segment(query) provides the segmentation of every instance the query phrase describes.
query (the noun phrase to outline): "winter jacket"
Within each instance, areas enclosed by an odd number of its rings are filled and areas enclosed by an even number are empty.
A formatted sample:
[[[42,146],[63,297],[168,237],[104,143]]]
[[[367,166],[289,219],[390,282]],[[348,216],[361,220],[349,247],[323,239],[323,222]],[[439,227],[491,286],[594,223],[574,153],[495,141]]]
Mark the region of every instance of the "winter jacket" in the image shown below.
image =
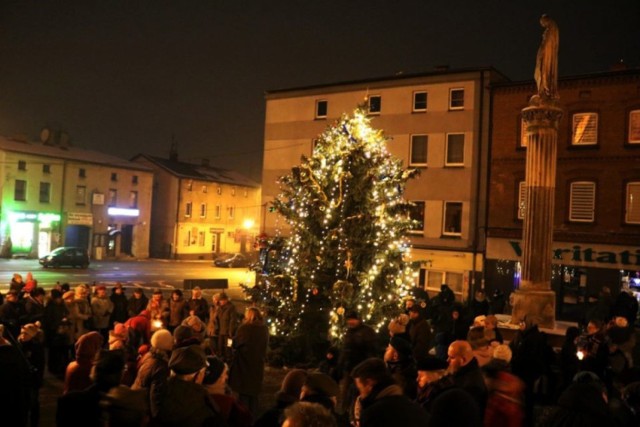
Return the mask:
[[[39,320],[42,323],[44,316],[45,306],[35,298],[31,296],[27,296],[24,300],[25,310],[25,323],[34,323]]]
[[[167,352],[158,349],[152,348],[141,360],[135,380],[131,388],[134,390],[141,389],[146,389],[149,409],[152,417],[157,417],[160,407],[166,394],[167,387],[167,383],[170,373],[168,366],[168,362],[169,358]]]
[[[358,364],[368,358],[377,356],[378,350],[378,339],[377,335],[373,329],[367,325],[362,323],[354,328],[349,328],[346,332],[340,357],[340,364],[342,371],[350,372]]]
[[[194,311],[194,315],[198,316],[202,321],[206,323],[208,319],[209,311],[209,306],[206,300],[202,298],[195,299],[191,298],[187,303],[188,308],[187,309],[187,314],[190,314],[191,311]]]
[[[113,310],[113,304],[111,300],[106,296],[102,297],[94,296],[91,301],[91,306],[93,314],[93,325],[95,329],[100,330],[109,328],[109,322],[111,314]]]
[[[395,384],[381,384],[375,386],[371,393],[361,401],[360,427],[382,427],[395,426],[412,427],[425,426],[429,419],[428,415],[421,407],[404,396],[400,387]]]
[[[413,351],[413,357],[417,360],[423,359],[427,356],[432,345],[433,335],[428,321],[421,316],[419,318],[410,320],[409,327],[410,342],[412,343]]]
[[[226,425],[213,401],[207,393],[206,389],[202,385],[192,382],[185,381],[176,377],[172,377],[168,380],[167,387],[167,391],[156,420],[159,425],[170,427],[198,427],[205,426],[214,427]]]
[[[182,297],[177,301],[171,299],[169,302],[169,316],[168,325],[173,328],[179,326],[188,314],[187,306],[186,302]]]
[[[130,318],[139,315],[141,311],[145,310],[147,306],[149,301],[147,297],[143,293],[139,299],[135,298],[135,296],[131,296],[128,300],[128,317]]]
[[[258,396],[261,390],[262,386],[268,341],[268,330],[265,324],[257,323],[243,323],[238,329],[233,340],[233,347],[234,351],[229,380],[229,385],[234,392],[254,396]]]
[[[456,387],[463,389],[473,397],[481,411],[483,411],[486,405],[487,395],[487,389],[482,374],[478,365],[478,361],[474,357],[470,362],[463,366],[456,372],[451,375],[455,388]]]
[[[216,314],[217,335],[232,336],[235,334],[237,328],[238,322],[238,318],[236,310],[234,305],[230,301],[225,304],[218,307]]]
[[[26,317],[23,305],[19,302],[15,302],[5,301],[0,307],[0,323],[4,324],[8,331],[13,335],[14,339],[17,339],[22,325],[26,323]]]
[[[44,331],[46,336],[47,342],[51,343],[51,341],[59,331],[59,328],[62,320],[68,317],[68,309],[64,302],[57,303],[53,301],[50,301],[45,308],[43,322],[42,321]]]
[[[128,314],[128,302],[126,296],[123,294],[117,294],[113,291],[110,299],[113,305],[113,307],[109,322],[110,327],[116,322],[123,323],[130,317]]]
[[[484,416],[484,427],[519,427],[523,426],[524,418],[524,411],[523,407],[524,401],[524,384],[520,379],[506,371],[498,373],[496,378],[492,380],[491,387]]]
[[[83,298],[76,298],[67,305],[69,313],[69,319],[71,323],[71,329],[74,341],[75,340],[90,330],[86,328],[89,319],[92,317],[91,308],[88,301]]]
[[[27,425],[27,416],[29,408],[30,382],[30,368],[27,361],[16,346],[7,344],[0,340],[0,381],[4,385],[0,387],[0,412],[2,415],[1,422],[3,426],[22,426]]]
[[[64,383],[63,394],[76,390],[76,391],[83,390],[90,386],[92,382],[90,378],[90,374],[95,357],[102,347],[103,341],[103,337],[98,333],[94,331],[82,335],[75,344],[76,360],[72,362],[67,366]]]

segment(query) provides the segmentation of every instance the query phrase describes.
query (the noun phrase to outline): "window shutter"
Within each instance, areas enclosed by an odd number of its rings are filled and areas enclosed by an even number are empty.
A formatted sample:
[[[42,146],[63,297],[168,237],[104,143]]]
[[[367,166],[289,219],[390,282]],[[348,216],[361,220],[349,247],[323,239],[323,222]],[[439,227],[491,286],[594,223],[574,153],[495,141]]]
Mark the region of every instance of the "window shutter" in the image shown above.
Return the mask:
[[[640,224],[640,182],[632,182],[627,184],[626,205],[625,222],[631,224]]]
[[[582,113],[573,115],[573,145],[586,145],[597,144],[598,116],[596,113]]]
[[[594,213],[595,205],[595,193],[596,187],[594,182],[575,182],[571,184],[570,201],[570,216],[568,220],[578,222],[593,222],[595,217]]]

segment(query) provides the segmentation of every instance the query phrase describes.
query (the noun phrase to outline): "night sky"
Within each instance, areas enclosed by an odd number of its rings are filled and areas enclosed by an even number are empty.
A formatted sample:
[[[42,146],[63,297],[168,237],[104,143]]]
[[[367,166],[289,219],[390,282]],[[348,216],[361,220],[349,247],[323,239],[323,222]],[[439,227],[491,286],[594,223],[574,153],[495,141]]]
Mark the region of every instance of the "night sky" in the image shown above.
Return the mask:
[[[176,0],[172,1],[68,0],[0,0],[0,135],[25,135],[36,140],[43,126],[68,131],[75,146],[105,151],[127,159],[140,152],[167,157],[173,134],[178,145],[180,160],[195,161],[207,156],[215,166],[231,167],[259,180],[262,161],[265,91],[294,87],[429,71],[439,64],[453,68],[493,66],[514,80],[531,80],[542,29],[537,20],[545,12],[557,21],[560,31],[560,76],[606,71],[622,58],[629,67],[640,67],[640,0],[539,1],[535,0],[281,0]]]

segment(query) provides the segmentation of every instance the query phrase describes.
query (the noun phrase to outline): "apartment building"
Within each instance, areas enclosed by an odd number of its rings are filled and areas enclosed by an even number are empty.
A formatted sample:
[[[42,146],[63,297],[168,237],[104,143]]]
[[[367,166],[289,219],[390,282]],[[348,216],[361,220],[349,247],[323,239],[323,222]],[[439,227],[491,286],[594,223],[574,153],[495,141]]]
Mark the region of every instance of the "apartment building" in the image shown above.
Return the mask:
[[[150,170],[140,165],[112,156],[58,142],[37,143],[0,137],[0,184],[2,189],[0,227],[0,236],[3,256],[38,258],[59,246],[80,246],[88,249],[94,258],[129,256],[140,258],[148,258],[149,226],[151,207],[152,175]]]
[[[150,249],[152,257],[179,259],[212,259],[223,253],[249,252],[253,250],[253,246],[264,210],[260,206],[260,185],[239,173],[234,171],[211,166],[206,160],[199,164],[188,163],[179,161],[176,151],[172,153],[169,159],[141,154],[134,157],[133,161],[150,168],[154,171],[154,192]]]
[[[554,273],[551,285],[558,291],[577,286],[585,295],[597,295],[602,286],[608,286],[615,295],[623,281],[640,281],[637,273],[640,269],[640,128],[640,70],[621,70],[602,73],[562,78],[559,82],[560,106],[564,111],[559,127],[554,222]],[[526,140],[523,134],[521,112],[536,90],[533,82],[495,84],[492,100],[492,130],[488,236],[485,265],[487,288],[509,292],[518,285],[523,220],[525,209],[525,174]]]
[[[420,169],[420,176],[408,183],[404,196],[415,204],[413,216],[419,224],[411,233],[412,252],[411,261],[420,268],[415,282],[430,291],[437,292],[442,284],[448,284],[461,299],[466,299],[473,284],[478,283],[483,273],[484,235],[486,223],[486,178],[488,167],[490,85],[507,80],[503,75],[491,68],[457,70],[442,69],[427,73],[270,91],[266,95],[266,107],[262,202],[266,207],[279,193],[277,179],[299,163],[301,155],[311,156],[315,138],[329,125],[344,113],[349,113],[366,100],[373,127],[383,130],[390,139],[388,149],[406,165]],[[267,235],[287,234],[286,224],[275,212],[265,214],[264,228]]]

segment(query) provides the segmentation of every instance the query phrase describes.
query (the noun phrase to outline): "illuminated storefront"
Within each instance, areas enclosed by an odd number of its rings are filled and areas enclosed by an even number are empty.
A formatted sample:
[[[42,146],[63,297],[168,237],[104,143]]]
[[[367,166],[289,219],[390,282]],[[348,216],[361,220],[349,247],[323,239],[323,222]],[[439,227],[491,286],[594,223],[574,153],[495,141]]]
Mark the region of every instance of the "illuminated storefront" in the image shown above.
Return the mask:
[[[52,248],[58,245],[59,239],[59,225],[61,217],[59,213],[49,212],[19,211],[9,211],[6,217],[8,231],[7,235],[10,237],[11,247],[10,252],[12,256],[40,257],[50,252]]]

